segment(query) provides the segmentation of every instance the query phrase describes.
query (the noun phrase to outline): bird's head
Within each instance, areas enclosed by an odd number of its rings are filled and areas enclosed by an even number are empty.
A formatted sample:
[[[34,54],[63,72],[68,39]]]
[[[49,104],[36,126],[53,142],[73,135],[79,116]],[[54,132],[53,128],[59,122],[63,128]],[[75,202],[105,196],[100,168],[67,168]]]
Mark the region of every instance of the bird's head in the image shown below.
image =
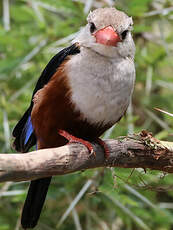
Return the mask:
[[[114,8],[99,8],[90,13],[87,18],[88,24],[80,31],[78,35],[74,41],[79,43],[82,46],[87,47],[100,54],[108,57],[115,58],[119,56],[124,57],[129,57],[134,58],[135,51],[135,47],[131,33],[132,28],[133,24],[132,18],[126,15],[125,13]]]

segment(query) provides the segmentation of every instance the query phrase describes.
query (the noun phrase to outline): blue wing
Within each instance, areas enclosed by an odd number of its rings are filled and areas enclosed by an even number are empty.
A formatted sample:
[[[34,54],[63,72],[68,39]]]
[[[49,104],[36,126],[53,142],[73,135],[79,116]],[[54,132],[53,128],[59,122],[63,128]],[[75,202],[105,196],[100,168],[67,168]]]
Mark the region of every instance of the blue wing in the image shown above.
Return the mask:
[[[31,116],[29,116],[26,123],[24,127],[25,133],[25,137],[24,144],[26,144],[31,136],[33,132],[33,128],[31,120]]]

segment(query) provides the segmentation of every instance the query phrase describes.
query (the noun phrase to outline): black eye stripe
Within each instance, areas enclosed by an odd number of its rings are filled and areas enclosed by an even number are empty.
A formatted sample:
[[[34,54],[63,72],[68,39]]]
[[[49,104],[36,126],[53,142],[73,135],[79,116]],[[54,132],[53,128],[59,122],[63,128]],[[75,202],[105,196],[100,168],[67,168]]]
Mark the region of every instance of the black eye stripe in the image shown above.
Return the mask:
[[[93,33],[96,29],[96,27],[94,23],[90,23],[90,32]]]
[[[121,35],[122,39],[124,40],[126,38],[128,31],[129,30],[126,30],[122,32]]]

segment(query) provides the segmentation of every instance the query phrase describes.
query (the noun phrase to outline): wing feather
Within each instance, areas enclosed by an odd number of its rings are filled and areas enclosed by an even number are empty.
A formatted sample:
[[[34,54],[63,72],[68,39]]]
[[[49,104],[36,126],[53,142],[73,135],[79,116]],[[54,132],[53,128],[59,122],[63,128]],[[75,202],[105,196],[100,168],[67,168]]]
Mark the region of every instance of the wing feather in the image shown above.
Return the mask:
[[[34,129],[32,125],[31,119],[31,115],[33,104],[33,98],[36,92],[47,84],[51,78],[60,66],[66,59],[69,55],[74,55],[79,53],[80,51],[79,47],[75,44],[72,45],[64,49],[54,56],[49,62],[43,71],[41,75],[36,84],[36,86],[33,92],[32,99],[29,107],[17,124],[14,129],[12,134],[15,139],[14,138],[13,146],[16,151],[25,152],[27,152],[32,146],[36,144],[36,138],[34,133]]]

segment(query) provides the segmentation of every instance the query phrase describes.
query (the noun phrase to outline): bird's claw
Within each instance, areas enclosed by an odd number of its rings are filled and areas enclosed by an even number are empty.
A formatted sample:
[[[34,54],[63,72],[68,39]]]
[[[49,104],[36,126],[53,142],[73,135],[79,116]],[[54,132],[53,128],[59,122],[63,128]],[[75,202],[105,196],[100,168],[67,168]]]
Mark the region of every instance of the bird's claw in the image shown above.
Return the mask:
[[[58,134],[62,136],[69,141],[68,144],[73,143],[80,143],[82,144],[89,150],[90,154],[89,156],[94,155],[96,158],[96,154],[91,143],[87,141],[80,138],[74,136],[68,133],[67,131],[63,130],[58,130]]]

